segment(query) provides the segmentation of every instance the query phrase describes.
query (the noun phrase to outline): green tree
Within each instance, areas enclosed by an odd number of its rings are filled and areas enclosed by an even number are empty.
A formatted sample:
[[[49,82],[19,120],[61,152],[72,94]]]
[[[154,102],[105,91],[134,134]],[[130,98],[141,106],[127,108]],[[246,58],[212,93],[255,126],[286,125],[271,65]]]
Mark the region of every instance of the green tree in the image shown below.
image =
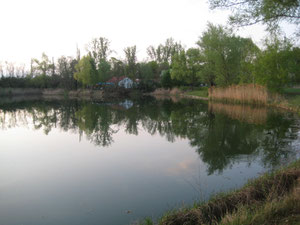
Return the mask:
[[[171,77],[173,80],[177,80],[183,84],[188,84],[194,86],[198,84],[200,76],[199,77],[202,65],[202,60],[199,49],[191,48],[186,52],[182,50],[179,54],[175,54],[172,59],[171,70]]]
[[[272,40],[267,40],[265,44],[267,48],[259,54],[255,66],[255,74],[256,82],[260,84],[265,85],[271,90],[278,91],[289,84],[290,84],[298,78],[299,80],[299,75],[300,57],[298,49],[293,49],[291,43],[287,40],[279,40],[276,38]]]
[[[300,13],[300,0],[209,0],[210,6],[212,9],[219,8],[228,8],[233,11],[233,15],[230,16],[229,21],[232,25],[243,26],[250,25],[258,23],[262,23],[267,25],[269,30],[273,30],[274,28],[278,28],[279,23],[282,21],[286,21],[292,24],[299,25]]]
[[[55,67],[53,62],[50,61],[48,56],[44,53],[42,53],[42,57],[41,60],[36,59],[32,59],[31,70],[31,76],[35,77],[32,82],[35,87],[44,88],[50,87],[51,86],[49,82],[50,81],[49,77],[50,75],[54,76],[54,71]]]
[[[108,39],[104,37],[99,37],[101,38],[95,38],[87,45],[87,49],[88,53],[95,63],[99,78],[99,81],[104,81],[108,80],[111,75],[111,66],[108,60],[108,56],[113,52],[110,48],[110,43]]]
[[[86,48],[91,57],[92,57],[98,67],[101,62],[102,61],[106,61],[108,60],[108,56],[112,53],[112,50],[110,48],[110,43],[108,39],[104,37],[99,37],[101,38],[95,38],[88,44]]]
[[[51,75],[52,71],[53,71],[54,65],[49,59],[49,57],[44,53],[42,53],[42,57],[41,60],[36,59],[32,59],[33,65],[33,69],[37,74],[46,76],[47,75]]]
[[[167,88],[172,88],[173,86],[173,81],[171,77],[170,70],[163,70],[161,76],[161,83],[162,87]]]
[[[125,73],[125,67],[124,63],[120,60],[116,58],[112,57],[110,60],[111,68],[111,76],[115,77],[119,77],[124,75]]]
[[[173,38],[167,38],[164,44],[160,44],[158,47],[150,46],[147,49],[147,53],[151,60],[155,61],[159,64],[166,63],[171,64],[172,56],[176,54],[178,54],[184,49],[180,42],[175,42]]]
[[[131,78],[136,78],[137,74],[137,63],[136,50],[136,46],[131,46],[133,47],[128,47],[124,49],[125,56],[126,70],[126,76],[130,77]]]
[[[97,71],[98,73],[99,81],[102,81],[103,82],[108,80],[111,76],[111,66],[109,62],[105,60],[101,60],[99,65],[98,66],[98,71]]]
[[[84,85],[93,85],[100,81],[99,80],[95,64],[94,59],[90,57],[92,56],[87,55],[82,57],[79,62],[75,67],[76,71],[74,75],[74,78],[78,81],[82,83]]]
[[[249,67],[249,63],[252,63],[255,58],[255,53],[258,49],[252,41],[251,39],[247,39],[236,36],[232,34],[232,31],[221,26],[215,26],[212,24],[208,24],[208,29],[202,35],[197,43],[199,46],[204,58],[203,70],[201,70],[201,76],[203,80],[211,85],[215,83],[224,86],[233,84],[241,82],[242,79],[244,83],[250,79],[243,77],[242,71]],[[248,74],[247,76],[252,76]]]
[[[57,60],[56,73],[59,75],[60,79],[60,86],[67,89],[72,89],[76,87],[76,81],[74,78],[74,73],[76,72],[75,67],[76,64],[78,63],[77,60],[71,57],[68,57],[62,56]]]

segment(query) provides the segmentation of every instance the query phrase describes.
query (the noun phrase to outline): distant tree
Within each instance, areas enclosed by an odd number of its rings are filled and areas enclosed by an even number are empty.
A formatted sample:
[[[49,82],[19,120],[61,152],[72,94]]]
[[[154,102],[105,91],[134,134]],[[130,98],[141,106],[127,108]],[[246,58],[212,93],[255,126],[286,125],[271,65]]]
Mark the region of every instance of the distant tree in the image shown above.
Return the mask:
[[[246,68],[246,62],[251,63],[255,57],[254,51],[258,49],[254,44],[251,39],[247,39],[236,36],[232,34],[232,31],[221,26],[215,26],[212,24],[208,24],[208,29],[202,35],[197,43],[202,53],[204,58],[203,69],[201,72],[201,76],[204,82],[208,83],[211,85],[215,83],[224,86],[239,83],[243,75],[241,75],[242,71]]]
[[[137,63],[136,50],[136,46],[131,46],[133,47],[128,47],[124,49],[125,56],[126,70],[126,75],[132,78],[136,78],[137,74]]]
[[[166,63],[170,64],[172,59],[172,56],[178,53],[182,50],[184,49],[180,42],[175,42],[173,38],[168,38],[165,42],[164,44],[161,44],[156,48],[153,46],[152,45],[147,48],[147,53],[151,60],[155,61],[159,64]]]
[[[90,57],[92,56],[86,55],[88,56],[83,56],[79,62],[75,67],[76,71],[74,75],[74,78],[78,81],[82,83],[84,85],[93,85],[100,81],[99,80],[97,72],[95,63],[93,58]]]
[[[124,63],[120,60],[116,58],[112,57],[110,60],[111,68],[111,76],[115,77],[119,77],[124,75],[125,73],[125,67]]]
[[[109,62],[105,60],[101,60],[99,65],[98,66],[98,71],[99,81],[103,81],[102,82],[106,81],[110,78],[111,74],[111,66]]]
[[[300,53],[297,48],[293,49],[291,43],[287,40],[281,40],[275,39],[273,40],[268,40],[266,43],[267,48],[258,55],[255,66],[255,76],[256,82],[260,84],[265,85],[271,90],[278,91],[289,84],[298,80],[300,76]]]
[[[1,61],[0,64],[0,75],[1,77],[4,76],[4,69]]]
[[[38,74],[41,75],[45,76],[47,75],[51,75],[54,67],[54,64],[50,61],[48,56],[44,53],[42,53],[42,57],[41,60],[36,59],[32,59],[32,63],[33,71]]]
[[[162,70],[161,79],[161,86],[165,88],[169,88],[173,87],[173,81],[171,77],[170,70],[164,70],[163,72]]]
[[[151,63],[142,62],[137,64],[138,74],[138,78],[145,80],[149,80],[154,79],[154,71],[152,66]]]
[[[300,15],[300,0],[209,0],[210,6],[212,9],[221,8],[228,8],[233,11],[233,15],[230,16],[229,21],[232,25],[245,26],[255,24],[260,22],[267,25],[269,30],[273,30],[273,29],[278,27],[278,24],[282,21],[286,21],[292,24],[299,25]]]
[[[15,75],[15,63],[6,61],[5,63],[6,65],[6,74],[10,77],[16,76]]]
[[[108,61],[108,57],[112,52],[112,50],[110,48],[110,43],[108,39],[104,37],[99,37],[101,38],[94,38],[86,47],[88,52],[95,62],[97,67],[98,67],[102,60],[103,61]]]
[[[295,84],[295,83],[299,84],[300,82],[300,48],[298,47],[293,47],[289,54],[288,66],[290,69],[291,82]]]
[[[202,60],[199,49],[191,48],[186,52],[182,50],[179,54],[175,54],[172,59],[171,70],[171,78],[179,81],[183,84],[188,84],[194,86],[198,84],[200,78],[199,74],[200,74]]]
[[[99,37],[101,38],[95,38],[87,45],[87,49],[88,53],[90,56],[95,62],[96,68],[98,72],[99,77],[99,81],[104,81],[108,80],[111,75],[111,68],[110,64],[108,60],[108,56],[113,52],[110,48],[110,43],[108,39],[103,37]]]
[[[162,57],[163,51],[163,45],[160,44],[156,49],[153,45],[152,47],[152,45],[147,48],[147,53],[151,60],[155,61],[160,64],[161,63],[163,62],[163,55]]]
[[[77,60],[72,57],[68,57],[62,56],[57,60],[56,72],[58,75],[60,79],[60,86],[66,89],[74,89],[76,86],[76,81],[74,78],[74,73],[76,72],[75,67],[76,64],[78,63]]]

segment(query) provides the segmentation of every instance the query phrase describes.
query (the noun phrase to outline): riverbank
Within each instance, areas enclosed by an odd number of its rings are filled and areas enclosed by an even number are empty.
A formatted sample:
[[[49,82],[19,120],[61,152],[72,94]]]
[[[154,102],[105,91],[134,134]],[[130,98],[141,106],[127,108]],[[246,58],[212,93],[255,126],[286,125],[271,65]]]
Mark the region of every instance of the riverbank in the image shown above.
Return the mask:
[[[170,97],[180,97],[204,100],[210,100],[216,102],[235,104],[239,104],[258,105],[270,107],[275,107],[295,112],[300,113],[300,88],[288,88],[283,90],[281,94],[271,93],[267,91],[264,87],[256,85],[239,85],[235,86],[231,86],[227,88],[213,88],[209,89],[205,87],[196,88],[193,90],[181,88],[165,89],[157,89],[153,92],[149,94],[157,98],[169,96]]]
[[[38,89],[16,88],[0,88],[0,97],[3,98],[17,97],[28,98],[35,96],[46,98],[65,99],[77,99],[92,100],[115,99],[117,98],[120,99],[132,96],[137,95],[136,91],[120,88],[109,89],[101,90],[81,89],[75,90],[53,89]]]
[[[206,87],[196,88],[193,90],[187,89],[182,87],[180,88],[165,89],[161,88],[157,89],[153,92],[148,95],[150,95],[156,97],[156,98],[167,97],[167,96],[172,97],[187,98],[205,100],[209,100],[208,95],[208,88]]]
[[[143,225],[147,224],[170,225],[179,225],[186,224],[190,225],[203,224],[216,224],[220,225],[227,224],[244,224],[242,225],[251,224],[272,224],[277,225],[290,224],[300,224],[300,159],[287,167],[278,170],[272,173],[266,174],[256,179],[252,180],[241,189],[225,194],[220,194],[214,197],[206,203],[195,203],[193,207],[176,210],[168,212],[164,215],[155,223],[149,218],[139,224]]]

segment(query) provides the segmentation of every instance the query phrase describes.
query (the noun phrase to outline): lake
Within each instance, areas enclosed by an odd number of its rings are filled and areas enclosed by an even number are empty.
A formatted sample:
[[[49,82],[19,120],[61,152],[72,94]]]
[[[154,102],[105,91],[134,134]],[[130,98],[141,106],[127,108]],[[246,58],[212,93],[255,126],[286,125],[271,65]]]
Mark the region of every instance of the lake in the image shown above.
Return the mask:
[[[173,101],[169,99],[159,100],[148,97],[144,99],[112,101],[112,102],[68,100],[48,100],[30,99],[22,101],[0,101],[0,224],[11,225],[63,225],[67,224],[78,225],[94,225],[98,224],[113,225],[133,224],[146,217],[157,218],[168,210],[193,204],[196,200],[202,201],[221,191],[228,191],[242,186],[248,179],[257,177],[267,171],[271,171],[300,157],[299,119],[295,114],[269,108],[222,104],[183,99]]]

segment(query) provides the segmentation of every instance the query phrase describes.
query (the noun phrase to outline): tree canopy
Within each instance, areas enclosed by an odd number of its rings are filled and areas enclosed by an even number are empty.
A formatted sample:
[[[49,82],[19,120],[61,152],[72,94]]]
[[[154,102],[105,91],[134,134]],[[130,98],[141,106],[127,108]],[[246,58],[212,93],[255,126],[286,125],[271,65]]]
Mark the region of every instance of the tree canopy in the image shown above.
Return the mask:
[[[94,60],[91,58],[92,57],[88,55],[81,58],[81,59],[75,67],[76,69],[76,73],[74,73],[74,78],[78,81],[85,85],[91,85],[95,84],[100,81],[99,80],[97,76],[97,72]]]
[[[228,8],[232,10],[233,14],[229,19],[230,24],[240,26],[245,26],[254,24],[258,23],[262,23],[267,25],[269,30],[276,29],[281,21],[286,21],[295,25],[299,25],[300,21],[300,0],[209,0],[210,6],[211,9],[222,8]]]

